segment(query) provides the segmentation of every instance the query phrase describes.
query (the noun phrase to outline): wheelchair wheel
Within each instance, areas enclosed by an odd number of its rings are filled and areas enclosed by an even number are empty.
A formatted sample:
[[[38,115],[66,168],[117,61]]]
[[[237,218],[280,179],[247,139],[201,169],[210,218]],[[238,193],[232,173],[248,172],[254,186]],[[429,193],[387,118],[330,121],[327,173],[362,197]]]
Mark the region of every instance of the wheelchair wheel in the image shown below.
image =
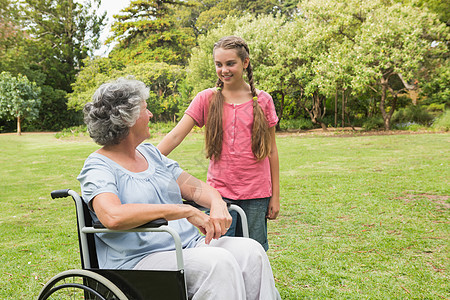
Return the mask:
[[[68,270],[58,274],[47,283],[39,294],[38,300],[53,299],[69,299],[102,300],[128,300],[124,293],[114,284],[104,277],[94,272],[86,270]]]

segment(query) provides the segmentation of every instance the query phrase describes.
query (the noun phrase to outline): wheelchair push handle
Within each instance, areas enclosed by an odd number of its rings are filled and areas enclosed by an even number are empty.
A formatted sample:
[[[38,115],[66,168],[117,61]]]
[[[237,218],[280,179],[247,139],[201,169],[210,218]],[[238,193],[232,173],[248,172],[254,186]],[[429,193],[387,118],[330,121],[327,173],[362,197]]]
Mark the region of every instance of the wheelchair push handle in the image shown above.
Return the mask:
[[[60,190],[56,190],[51,192],[51,195],[52,199],[60,198],[64,198],[69,196],[69,193],[70,189],[62,189]]]

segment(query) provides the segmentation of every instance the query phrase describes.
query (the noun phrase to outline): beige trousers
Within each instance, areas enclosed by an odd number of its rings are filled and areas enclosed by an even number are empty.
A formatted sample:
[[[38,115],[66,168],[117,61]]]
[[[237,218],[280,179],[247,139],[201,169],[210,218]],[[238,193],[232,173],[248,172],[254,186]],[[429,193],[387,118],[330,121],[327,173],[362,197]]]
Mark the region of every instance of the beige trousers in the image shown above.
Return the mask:
[[[272,270],[266,253],[259,243],[251,239],[235,237],[222,237],[218,240],[214,240],[207,246],[202,238],[195,248],[183,249],[186,282],[189,299],[198,300],[242,300],[249,299],[272,300],[281,299],[275,285]],[[143,270],[147,269],[156,270],[176,270],[176,262],[175,251],[169,251],[150,254],[139,262],[134,269]]]

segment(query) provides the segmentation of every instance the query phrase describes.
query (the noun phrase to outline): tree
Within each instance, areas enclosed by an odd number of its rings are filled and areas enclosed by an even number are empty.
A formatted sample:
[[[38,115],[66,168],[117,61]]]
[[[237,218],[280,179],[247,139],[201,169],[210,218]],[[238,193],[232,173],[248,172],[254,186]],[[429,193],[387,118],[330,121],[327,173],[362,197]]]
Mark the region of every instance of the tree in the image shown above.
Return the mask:
[[[419,71],[425,66],[424,61],[431,57],[439,56],[448,51],[444,42],[436,43],[436,41],[444,41],[448,35],[447,27],[438,21],[435,15],[420,10],[406,5],[396,4],[388,0],[382,0],[365,2],[351,0],[343,2],[331,0],[312,0],[302,2],[301,10],[307,21],[313,27],[307,31],[313,41],[319,36],[325,37],[314,45],[323,45],[322,49],[312,46],[319,55],[315,56],[314,62],[308,70],[316,70],[318,75],[308,82],[308,86],[319,88],[320,92],[329,95],[340,88],[345,89],[350,88],[353,93],[365,94],[368,88],[379,95],[379,108],[383,118],[385,129],[389,131],[391,118],[396,108],[400,94],[408,90],[418,88],[413,84],[419,75]],[[302,43],[309,42],[302,39]],[[314,93],[314,89],[309,92]],[[434,41],[436,45],[432,46]]]
[[[87,102],[91,101],[92,96],[97,88],[103,83],[114,80],[120,77],[132,76],[139,80],[143,81],[150,89],[150,95],[148,100],[149,108],[157,120],[164,121],[174,120],[174,116],[177,112],[182,99],[178,90],[180,84],[184,79],[186,75],[183,67],[176,65],[169,65],[165,63],[157,63],[153,62],[141,63],[136,65],[132,64],[126,66],[120,62],[107,58],[95,58],[86,61],[86,66],[80,72],[74,85],[74,92],[69,95],[69,107],[76,110],[81,110]]]
[[[17,19],[19,12],[17,5],[10,0],[0,0],[0,71],[8,71],[14,74],[20,73],[25,74],[29,64],[27,60],[30,56],[27,50],[26,43],[27,36],[25,32],[21,27]]]
[[[135,0],[130,3],[129,7],[122,10],[120,14],[114,16],[116,20],[111,29],[114,35],[105,42],[109,43],[117,41],[118,43],[110,54],[111,58],[118,60],[126,64],[132,63],[134,64],[151,61],[156,62],[165,62],[171,64],[185,64],[189,56],[189,49],[195,44],[195,38],[182,28],[176,27],[172,6],[177,6],[186,5],[185,1],[177,0]]]
[[[358,35],[351,56],[355,62],[355,72],[359,76],[355,76],[352,82],[353,87],[360,90],[369,87],[380,94],[380,109],[384,122],[385,130],[389,130],[391,126],[391,118],[396,108],[398,97],[402,92],[417,88],[414,83],[420,71],[428,57],[439,56],[448,51],[447,47],[442,43],[432,46],[433,41],[441,41],[447,37],[449,32],[445,25],[439,22],[435,16],[411,7],[395,4],[386,9],[378,9],[368,12],[365,21],[361,25],[361,31]]]
[[[150,89],[150,93],[148,101],[148,108],[153,114],[155,120],[162,121],[171,121],[175,119],[179,109],[182,99],[179,91],[180,85],[186,77],[186,72],[183,67],[176,65],[171,65],[164,63],[155,63],[149,62],[136,65],[129,65],[118,75],[125,76],[132,74],[136,79],[144,82]]]
[[[17,29],[17,37],[14,43],[10,43],[9,48],[5,51],[0,50],[0,71],[8,71],[14,75],[23,74],[30,80],[42,88],[41,100],[43,104],[40,111],[40,120],[30,125],[39,130],[56,130],[72,125],[78,118],[77,114],[67,110],[67,101],[66,94],[71,91],[71,85],[75,79],[75,75],[81,68],[83,58],[88,56],[98,45],[99,33],[104,24],[104,16],[98,17],[94,10],[99,4],[100,0],[86,0],[83,5],[72,0],[57,1],[53,0],[9,0],[8,17]]]
[[[210,30],[215,28],[221,25],[225,19],[229,16],[241,17],[250,14],[254,16],[266,15],[270,15],[274,16],[281,15],[288,18],[293,18],[297,12],[297,8],[298,0],[261,0],[263,1],[248,0],[191,0],[193,6],[177,8],[177,17],[178,21],[182,26],[191,28],[196,37],[202,34],[206,34]]]
[[[450,78],[450,61],[447,59],[437,68],[428,76],[427,81],[421,82],[419,84],[421,88],[420,95],[423,99],[426,104],[443,104],[445,108],[450,108],[450,84],[449,86]]]
[[[412,6],[429,9],[432,12],[438,15],[440,21],[444,23],[448,26],[450,26],[450,2],[446,0],[396,0],[396,2],[398,2]]]
[[[28,80],[26,76],[20,75],[13,77],[9,72],[2,72],[0,75],[0,117],[4,117],[7,119],[13,119],[17,120],[17,134],[21,136],[21,123],[25,118],[29,119],[33,119],[37,118],[39,113],[40,101],[38,97],[40,92],[40,88],[35,83]]]
[[[76,79],[73,85],[73,92],[68,95],[68,107],[78,111],[82,110],[85,104],[91,100],[95,91],[101,84],[118,77],[120,73],[125,67],[125,65],[119,61],[104,57],[95,57],[93,58],[86,58],[84,61],[84,66],[78,74],[77,73]]]
[[[28,40],[35,51],[32,63],[35,68],[42,71],[46,76],[44,84],[48,85],[56,89],[60,89],[71,93],[71,84],[75,81],[75,76],[81,67],[83,59],[92,53],[93,50],[99,47],[99,35],[104,23],[106,14],[98,17],[94,10],[99,6],[101,0],[92,0],[83,4],[70,0],[24,0],[23,4],[24,6],[23,10],[24,14],[23,21],[24,25],[32,39]]]

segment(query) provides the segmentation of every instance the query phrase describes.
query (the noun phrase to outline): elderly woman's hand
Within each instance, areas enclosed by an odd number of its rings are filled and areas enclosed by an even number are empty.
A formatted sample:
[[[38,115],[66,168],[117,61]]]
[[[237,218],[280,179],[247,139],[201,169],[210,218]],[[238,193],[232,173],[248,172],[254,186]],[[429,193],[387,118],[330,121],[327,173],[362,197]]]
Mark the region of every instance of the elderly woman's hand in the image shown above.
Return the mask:
[[[215,200],[216,201],[211,201],[210,216],[211,221],[215,228],[216,235],[214,238],[218,239],[218,238],[226,233],[231,225],[232,221],[232,218],[229,212],[225,200],[224,202],[220,196],[220,198]]]
[[[208,215],[201,211],[197,209],[193,208],[194,212],[191,216],[187,217],[187,220],[192,224],[198,228],[205,236],[205,244],[209,244],[213,238],[216,239],[220,237],[222,235],[216,230],[218,229],[214,224],[213,220]]]

